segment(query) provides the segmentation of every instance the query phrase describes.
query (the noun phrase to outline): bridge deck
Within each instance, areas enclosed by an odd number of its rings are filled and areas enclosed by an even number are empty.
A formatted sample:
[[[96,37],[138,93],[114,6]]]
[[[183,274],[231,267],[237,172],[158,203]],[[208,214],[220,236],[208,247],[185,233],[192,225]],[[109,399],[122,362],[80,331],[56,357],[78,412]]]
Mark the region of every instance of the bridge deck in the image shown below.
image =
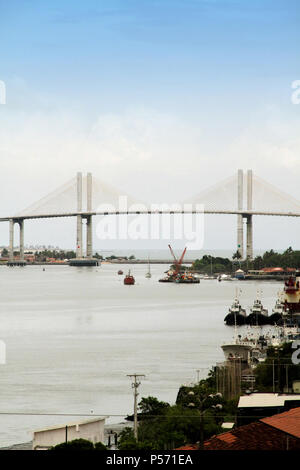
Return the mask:
[[[206,210],[180,210],[168,211],[164,210],[160,211],[126,211],[104,212],[93,211],[91,212],[73,212],[65,213],[43,214],[18,215],[7,217],[0,217],[0,222],[8,221],[11,219],[17,220],[50,218],[69,217],[74,217],[78,215],[85,217],[91,216],[124,215],[138,215],[165,214],[169,215],[176,214],[207,214],[242,215],[246,217],[249,215],[272,216],[293,217],[300,217],[300,212],[276,212],[266,211],[244,210]]]

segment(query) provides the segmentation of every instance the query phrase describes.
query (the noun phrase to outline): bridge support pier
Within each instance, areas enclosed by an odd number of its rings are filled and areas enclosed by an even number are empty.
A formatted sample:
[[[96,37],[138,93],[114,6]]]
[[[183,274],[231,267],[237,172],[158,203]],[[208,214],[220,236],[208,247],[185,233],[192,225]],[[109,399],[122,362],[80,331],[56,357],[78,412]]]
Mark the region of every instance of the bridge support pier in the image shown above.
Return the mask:
[[[242,260],[244,253],[243,245],[244,241],[243,220],[243,216],[241,215],[237,215],[237,250],[239,253]]]
[[[86,217],[87,222],[86,223],[86,257],[88,258],[92,258],[93,254],[92,243],[92,216],[90,215]],[[91,212],[92,210],[92,175],[91,173],[87,173],[87,212]]]
[[[9,221],[9,261],[12,262],[14,258],[14,221],[15,220],[11,219]]]
[[[87,216],[86,229],[86,254],[87,258],[92,258],[93,255],[92,250],[93,252],[92,245],[92,216]]]
[[[82,217],[81,215],[77,215],[77,227],[76,248],[76,258],[82,258],[83,254],[82,247]],[[82,173],[78,172],[77,175],[77,208],[78,212],[82,212]]]
[[[248,260],[253,260],[253,226],[252,215],[248,215],[247,218],[247,251],[246,256]]]
[[[253,228],[252,215],[248,215],[247,218],[247,249],[246,258],[249,260],[253,260]],[[253,181],[252,170],[248,170],[247,173],[247,210],[252,210],[252,203],[253,185]]]
[[[24,262],[24,220],[22,219],[21,218],[18,222],[20,229],[20,261],[23,262]]]
[[[240,213],[237,216],[237,250],[240,255],[241,259],[243,258],[244,254],[244,243],[243,222],[243,217]],[[237,189],[238,203],[238,210],[242,210],[243,206],[243,170],[239,169],[238,172],[238,185]]]
[[[83,254],[82,247],[82,217],[81,215],[77,215],[77,227],[76,252],[76,258],[82,258]]]
[[[26,263],[24,259],[24,219],[10,219],[9,222],[9,259],[8,264],[11,265],[25,265]],[[15,260],[14,257],[14,228],[15,222],[19,224],[20,231],[19,240],[19,260]]]

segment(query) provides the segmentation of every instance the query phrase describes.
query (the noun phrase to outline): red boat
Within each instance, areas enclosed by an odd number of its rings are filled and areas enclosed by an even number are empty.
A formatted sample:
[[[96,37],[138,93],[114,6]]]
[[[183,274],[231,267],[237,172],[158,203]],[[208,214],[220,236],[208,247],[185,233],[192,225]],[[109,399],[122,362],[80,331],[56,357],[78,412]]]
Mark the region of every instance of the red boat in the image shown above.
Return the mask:
[[[124,280],[124,284],[127,285],[133,285],[135,284],[135,280],[133,276],[130,273],[130,269],[128,273],[125,277]]]
[[[123,271],[121,270],[119,270],[118,273],[118,275],[123,275]]]
[[[295,275],[291,276],[285,281],[284,290],[283,303],[284,301],[284,310],[288,310],[291,314],[300,314],[300,272],[298,269]]]

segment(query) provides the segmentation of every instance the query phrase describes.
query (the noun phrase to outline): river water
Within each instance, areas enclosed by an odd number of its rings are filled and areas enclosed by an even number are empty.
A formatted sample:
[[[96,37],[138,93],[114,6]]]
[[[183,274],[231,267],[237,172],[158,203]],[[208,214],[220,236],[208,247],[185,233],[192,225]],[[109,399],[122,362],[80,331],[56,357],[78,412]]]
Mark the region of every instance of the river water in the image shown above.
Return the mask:
[[[47,414],[82,414],[87,416],[108,415],[110,423],[123,421],[121,416],[132,412],[133,398],[130,380],[126,375],[132,373],[141,373],[146,375],[139,389],[141,396],[151,395],[170,402],[175,402],[179,385],[196,381],[198,368],[200,377],[205,377],[211,366],[224,359],[220,345],[233,337],[233,328],[224,326],[223,319],[234,296],[237,285],[242,291],[240,297],[242,305],[247,308],[251,305],[258,289],[262,290],[262,299],[265,306],[270,309],[274,306],[278,290],[282,287],[280,282],[219,282],[212,280],[202,280],[200,284],[190,285],[165,284],[157,282],[166,269],[167,265],[152,265],[152,279],[145,279],[146,265],[134,265],[130,267],[136,279],[136,286],[123,286],[123,277],[117,275],[118,268],[127,272],[128,265],[103,264],[96,268],[77,268],[65,266],[38,266],[15,268],[0,267],[0,339],[6,343],[6,364],[0,366],[0,447],[31,440],[33,430],[49,425],[75,421],[82,418],[67,416],[47,416]]]

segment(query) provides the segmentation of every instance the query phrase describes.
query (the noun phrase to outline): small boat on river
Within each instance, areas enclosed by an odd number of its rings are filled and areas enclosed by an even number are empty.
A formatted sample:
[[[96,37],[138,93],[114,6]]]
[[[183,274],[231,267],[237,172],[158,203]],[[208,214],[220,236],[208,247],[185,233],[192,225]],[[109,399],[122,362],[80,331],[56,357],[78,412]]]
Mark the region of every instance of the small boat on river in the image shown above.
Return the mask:
[[[130,269],[128,273],[124,278],[124,285],[134,285],[135,283],[135,279],[131,274]]]

